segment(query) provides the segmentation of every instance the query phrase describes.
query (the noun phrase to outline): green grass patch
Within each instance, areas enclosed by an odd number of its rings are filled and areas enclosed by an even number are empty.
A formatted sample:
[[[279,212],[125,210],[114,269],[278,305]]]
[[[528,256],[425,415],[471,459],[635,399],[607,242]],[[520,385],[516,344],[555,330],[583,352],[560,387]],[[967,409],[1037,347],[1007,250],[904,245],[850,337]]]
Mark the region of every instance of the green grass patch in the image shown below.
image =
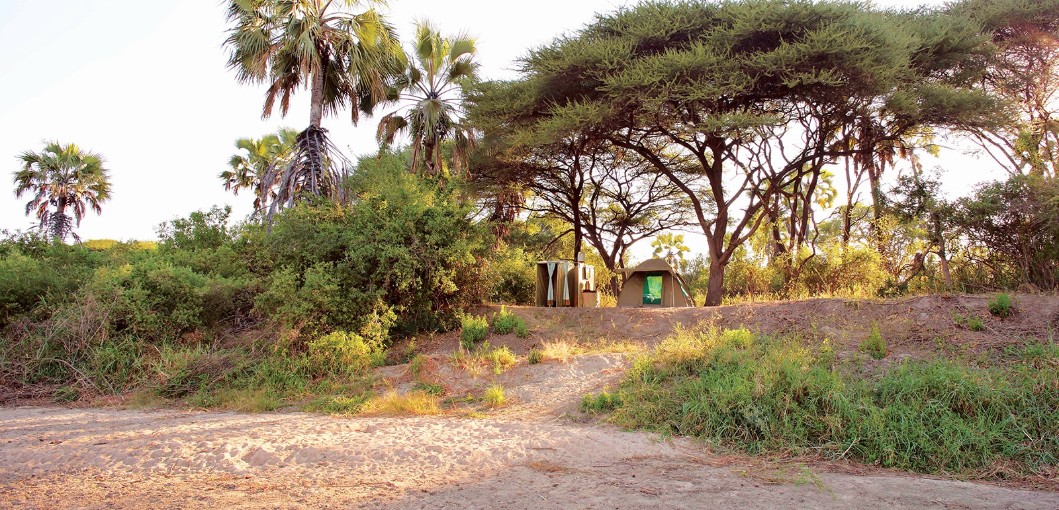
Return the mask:
[[[621,387],[613,394],[588,395],[582,401],[582,409],[591,412],[611,412],[611,419],[622,426],[697,437],[715,445],[755,453],[769,452],[818,453],[831,458],[847,457],[877,465],[928,473],[985,473],[998,462],[1017,464],[1023,472],[1037,474],[1053,469],[1059,457],[1059,349],[1053,344],[1034,344],[1009,352],[1002,365],[990,368],[974,367],[945,360],[907,361],[870,377],[836,365],[828,344],[812,345],[795,338],[779,339],[711,329],[678,331],[650,353],[636,358]]]

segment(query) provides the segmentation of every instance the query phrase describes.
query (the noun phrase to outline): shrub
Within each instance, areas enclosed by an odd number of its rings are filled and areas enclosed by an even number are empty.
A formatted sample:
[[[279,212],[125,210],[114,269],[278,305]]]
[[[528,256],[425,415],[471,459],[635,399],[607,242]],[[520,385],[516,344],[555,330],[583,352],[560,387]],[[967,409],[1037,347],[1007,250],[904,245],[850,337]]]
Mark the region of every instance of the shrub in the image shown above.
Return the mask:
[[[498,334],[521,333],[520,337],[528,336],[528,328],[524,320],[510,312],[505,306],[501,306],[500,312],[493,318],[493,331]]]
[[[498,375],[502,373],[508,368],[516,364],[517,358],[508,347],[505,346],[489,349],[488,344],[484,344],[482,349],[486,360],[492,367],[494,374]]]
[[[489,330],[489,325],[487,319],[483,316],[465,315],[460,318],[461,328],[460,341],[462,348],[469,350],[484,340],[488,334]]]
[[[887,354],[887,348],[885,340],[882,336],[877,323],[873,321],[869,336],[862,341],[860,345],[861,351],[866,353],[875,359],[883,359]]]
[[[318,375],[352,373],[363,373],[373,365],[373,353],[381,350],[381,346],[372,344],[367,341],[360,335],[343,331],[336,331],[313,340],[308,345],[308,354],[314,374]]]
[[[537,364],[543,361],[544,357],[543,352],[535,347],[531,348],[527,355],[527,360],[529,364]]]
[[[982,318],[976,315],[971,316],[967,317],[967,327],[972,331],[983,331],[985,328]]]
[[[493,384],[486,389],[483,396],[483,400],[488,407],[497,408],[504,406],[507,401],[503,387],[498,384]]]
[[[1012,301],[1010,296],[1005,293],[1001,293],[994,296],[988,303],[988,309],[991,314],[998,317],[1005,318],[1011,314],[1012,308]]]

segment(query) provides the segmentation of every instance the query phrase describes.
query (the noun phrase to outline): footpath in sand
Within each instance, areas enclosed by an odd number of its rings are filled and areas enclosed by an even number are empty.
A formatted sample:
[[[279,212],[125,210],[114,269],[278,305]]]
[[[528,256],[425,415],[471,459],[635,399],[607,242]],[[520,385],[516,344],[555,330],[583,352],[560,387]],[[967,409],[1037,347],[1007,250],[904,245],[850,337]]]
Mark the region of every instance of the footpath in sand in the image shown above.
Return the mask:
[[[291,413],[252,414],[23,407],[0,409],[0,507],[37,508],[700,508],[1059,508],[1059,494],[864,470],[870,473],[835,472],[828,467],[720,457],[689,440],[664,441],[654,434],[624,432],[610,426],[577,423],[560,415],[575,405],[578,391],[612,382],[624,362],[613,355],[585,355],[566,363],[516,367],[507,382],[517,403],[487,418],[433,417],[393,418],[350,418]]]

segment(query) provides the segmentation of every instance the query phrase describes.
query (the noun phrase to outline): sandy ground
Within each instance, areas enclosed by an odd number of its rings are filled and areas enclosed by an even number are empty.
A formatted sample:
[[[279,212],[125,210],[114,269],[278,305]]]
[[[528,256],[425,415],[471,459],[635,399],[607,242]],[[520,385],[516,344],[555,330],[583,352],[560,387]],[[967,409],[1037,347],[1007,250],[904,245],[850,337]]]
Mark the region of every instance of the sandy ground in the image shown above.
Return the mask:
[[[600,426],[555,422],[450,418],[337,418],[296,413],[255,415],[244,414],[39,408],[0,409],[0,506],[34,508],[342,508],[352,506],[382,508],[691,508],[736,506],[746,508],[1059,508],[1059,494],[891,474],[859,476],[791,467],[786,474],[761,476],[750,466],[706,454],[695,444],[681,440],[666,442],[648,434],[623,432]]]
[[[383,418],[332,417],[297,413],[250,414],[31,407],[0,408],[0,507],[41,508],[607,508],[1000,508],[1059,509],[1059,493],[1039,492],[885,472],[855,465],[807,465],[789,461],[726,457],[707,452],[700,444],[684,439],[665,441],[652,434],[624,432],[605,425],[577,423],[577,396],[617,382],[629,361],[619,353],[578,356],[567,363],[522,364],[490,380],[502,381],[513,403],[482,418],[439,417]]]

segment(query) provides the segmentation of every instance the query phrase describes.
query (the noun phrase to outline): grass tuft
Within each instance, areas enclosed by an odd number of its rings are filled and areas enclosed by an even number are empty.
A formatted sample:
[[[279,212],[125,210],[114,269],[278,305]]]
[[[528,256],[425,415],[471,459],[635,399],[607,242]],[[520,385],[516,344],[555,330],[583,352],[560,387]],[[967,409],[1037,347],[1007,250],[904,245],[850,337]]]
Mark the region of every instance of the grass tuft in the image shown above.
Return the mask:
[[[498,408],[504,406],[507,402],[504,389],[500,384],[493,384],[484,391],[483,400],[486,405],[491,408]]]
[[[361,415],[381,416],[435,415],[440,413],[438,397],[422,391],[413,391],[406,394],[401,394],[391,391],[381,395],[367,400],[360,409]]]

